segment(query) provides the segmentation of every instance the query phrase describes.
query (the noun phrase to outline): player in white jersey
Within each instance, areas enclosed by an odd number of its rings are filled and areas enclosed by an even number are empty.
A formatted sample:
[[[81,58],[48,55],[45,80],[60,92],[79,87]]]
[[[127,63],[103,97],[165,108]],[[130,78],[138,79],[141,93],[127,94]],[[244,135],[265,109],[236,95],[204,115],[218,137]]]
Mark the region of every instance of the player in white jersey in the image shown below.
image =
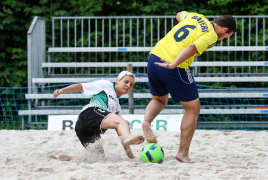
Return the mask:
[[[115,129],[119,137],[120,136],[126,136],[122,140],[122,144],[128,157],[133,160],[134,156],[130,148],[130,145],[135,144],[139,144],[145,141],[142,136],[130,137],[130,133],[129,122],[121,117],[121,109],[118,98],[124,94],[129,93],[133,86],[135,82],[135,78],[133,74],[127,71],[122,71],[118,76],[115,84],[114,84],[107,80],[100,80],[90,83],[82,83],[71,85],[67,87],[61,89],[55,90],[53,97],[55,98],[63,93],[80,92],[84,93],[85,97],[91,97],[90,103],[83,108],[79,115],[75,128],[76,133],[83,146],[86,147],[90,144],[101,138],[100,134],[104,134],[107,129]],[[60,153],[57,160],[68,161],[74,158],[76,156],[68,156]],[[100,147],[99,152],[100,154],[104,155],[104,151],[102,147]]]

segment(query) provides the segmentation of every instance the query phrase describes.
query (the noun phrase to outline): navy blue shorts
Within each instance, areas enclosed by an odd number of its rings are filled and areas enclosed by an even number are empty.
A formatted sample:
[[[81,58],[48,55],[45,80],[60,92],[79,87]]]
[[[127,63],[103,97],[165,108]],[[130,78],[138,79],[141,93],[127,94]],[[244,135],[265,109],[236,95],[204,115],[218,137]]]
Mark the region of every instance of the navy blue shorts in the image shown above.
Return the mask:
[[[171,96],[174,102],[181,102],[179,101],[186,102],[191,101],[197,99],[199,96],[197,87],[193,76],[192,75],[190,70],[188,69],[179,68],[169,69],[154,64],[154,62],[158,62],[162,63],[161,58],[158,57],[152,54],[151,54],[148,61],[147,70],[151,94],[155,96],[163,96],[169,93],[170,93]]]

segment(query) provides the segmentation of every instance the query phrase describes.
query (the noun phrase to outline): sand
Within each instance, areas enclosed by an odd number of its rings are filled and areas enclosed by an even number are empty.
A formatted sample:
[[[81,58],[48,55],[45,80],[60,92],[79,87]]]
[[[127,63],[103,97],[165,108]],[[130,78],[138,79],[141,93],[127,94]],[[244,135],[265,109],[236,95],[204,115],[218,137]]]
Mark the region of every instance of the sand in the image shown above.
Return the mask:
[[[114,179],[118,180],[133,179],[184,179],[198,179],[202,180],[217,179],[241,179],[245,180],[268,179],[268,132],[264,131],[226,131],[204,130],[197,130],[194,135],[190,149],[190,155],[191,163],[185,164],[176,161],[174,157],[179,147],[179,142],[180,134],[177,132],[155,131],[158,138],[158,143],[163,147],[165,154],[164,164],[143,163],[140,159],[139,155],[142,148],[147,143],[131,146],[136,158],[132,160],[128,159],[114,130],[108,130],[103,137],[104,148],[106,157],[98,160],[94,159],[94,155],[86,151],[80,143],[74,131],[54,132],[43,130],[28,130],[24,131],[8,130],[0,130],[0,179],[38,179],[61,180]],[[74,159],[68,162],[58,161],[56,158],[59,153],[82,156]],[[130,130],[133,135],[141,135],[143,130]]]

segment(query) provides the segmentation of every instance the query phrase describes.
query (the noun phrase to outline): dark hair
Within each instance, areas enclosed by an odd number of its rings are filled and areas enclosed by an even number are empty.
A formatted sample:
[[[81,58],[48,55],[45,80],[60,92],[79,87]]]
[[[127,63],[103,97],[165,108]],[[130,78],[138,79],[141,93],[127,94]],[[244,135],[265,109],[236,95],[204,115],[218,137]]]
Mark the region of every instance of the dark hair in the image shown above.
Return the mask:
[[[228,29],[227,33],[236,32],[237,28],[236,30],[236,22],[234,18],[230,15],[225,15],[218,17],[214,22],[218,25],[222,27],[228,28]]]

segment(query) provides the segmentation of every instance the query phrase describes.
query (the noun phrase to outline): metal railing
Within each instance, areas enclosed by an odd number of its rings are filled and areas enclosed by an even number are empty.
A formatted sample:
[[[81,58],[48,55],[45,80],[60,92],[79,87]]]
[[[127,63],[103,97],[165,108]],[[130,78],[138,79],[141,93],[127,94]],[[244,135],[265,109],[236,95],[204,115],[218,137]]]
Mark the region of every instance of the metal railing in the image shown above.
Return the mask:
[[[232,16],[236,19],[237,25],[237,32],[232,36],[226,40],[221,42],[219,45],[222,46],[267,46],[268,38],[265,39],[265,29],[268,25],[267,18],[268,20],[268,16]],[[213,76],[217,75],[226,76],[234,75],[243,76],[267,76],[268,68],[267,66],[249,66],[247,67],[213,67],[215,68],[207,67],[198,67],[196,75],[199,76]],[[267,51],[257,51],[253,52],[247,51],[241,51],[239,52],[235,51],[231,52],[206,52],[201,56],[196,59],[196,61],[224,61],[228,64],[229,61],[265,61],[265,57],[267,57]],[[211,20],[217,19],[216,17],[210,16],[206,16]]]
[[[153,47],[177,22],[174,16],[132,16],[128,17],[52,17],[52,48],[63,47]],[[42,64],[46,62],[46,57],[45,18],[39,17],[35,17],[28,31],[27,37],[28,57],[28,95],[37,95],[33,98],[27,98],[28,102],[28,109],[19,113],[19,115],[28,116],[28,124],[41,124],[43,123],[38,116],[42,111],[47,116],[51,104],[50,99],[38,98],[37,94],[52,93],[54,89],[45,89],[45,83],[49,83],[53,84],[57,76],[67,76],[70,78],[65,78],[68,84],[72,80],[71,76],[83,76],[88,78],[92,75],[98,76],[117,73],[122,70],[118,67],[62,67],[48,67],[49,76],[53,76],[53,82],[49,82],[50,78],[45,78],[44,71],[42,71]],[[247,47],[256,46],[266,46],[265,31],[268,16],[234,16],[237,22],[238,32],[234,34],[231,38],[219,44],[221,46],[243,46]],[[62,63],[83,62],[147,62],[149,54],[145,51],[141,52],[62,52],[51,52],[51,59],[47,59],[48,63],[58,62]],[[195,60],[201,62],[213,61],[218,62],[234,62],[245,61],[249,62],[256,61],[264,61],[267,56],[267,51],[263,51],[255,52],[255,48],[254,51],[206,52],[200,57]],[[229,114],[245,114],[246,111],[251,114],[262,114],[267,113],[266,107],[262,97],[258,96],[262,104],[257,104],[254,98],[255,106],[250,104],[220,105],[215,105],[214,101],[210,104],[204,105],[204,114],[208,113]],[[267,70],[265,65],[260,68],[251,65],[248,67],[208,67],[204,66],[200,67],[196,67],[195,72],[197,76],[204,76],[221,74],[236,75],[243,75],[247,74],[251,76],[258,75],[265,75]],[[142,73],[146,73],[146,67],[136,66],[132,70]],[[33,88],[33,80],[39,79],[43,82],[34,82],[35,85],[43,85],[39,88]],[[206,16],[210,20],[214,20],[218,16]],[[239,98],[240,94],[234,97],[234,93],[230,93],[233,98]],[[59,110],[68,108],[68,106],[61,107],[59,104]],[[180,109],[181,114],[183,112],[182,107],[173,106]],[[252,97],[256,97],[252,90]],[[145,106],[138,106],[143,110]],[[72,108],[81,108],[74,106],[70,106]],[[256,71],[250,71],[255,68]],[[262,95],[267,97],[266,93]],[[207,98],[211,98],[210,94]]]
[[[153,47],[177,22],[175,16],[130,16],[96,17],[52,17],[52,47]],[[227,40],[216,45],[221,46],[265,46],[268,40],[265,37],[265,29],[268,23],[267,20],[268,16],[232,16],[236,19],[238,31]],[[149,52],[80,52],[64,53],[53,53],[49,62],[137,62],[143,62],[148,60]],[[249,52],[245,51],[239,52],[234,51],[232,52],[206,52],[195,60],[198,61],[264,61],[267,55],[266,51]],[[268,67],[250,67],[204,67],[196,68],[195,73],[196,76],[232,75],[244,75],[249,76],[253,75],[264,76],[268,72]],[[52,76],[66,74],[76,76],[97,74],[102,75],[117,73],[123,69],[117,68],[87,68],[52,68],[51,72],[49,71]],[[146,73],[146,67],[138,67],[132,70],[142,73]],[[220,16],[205,16],[212,21]]]

